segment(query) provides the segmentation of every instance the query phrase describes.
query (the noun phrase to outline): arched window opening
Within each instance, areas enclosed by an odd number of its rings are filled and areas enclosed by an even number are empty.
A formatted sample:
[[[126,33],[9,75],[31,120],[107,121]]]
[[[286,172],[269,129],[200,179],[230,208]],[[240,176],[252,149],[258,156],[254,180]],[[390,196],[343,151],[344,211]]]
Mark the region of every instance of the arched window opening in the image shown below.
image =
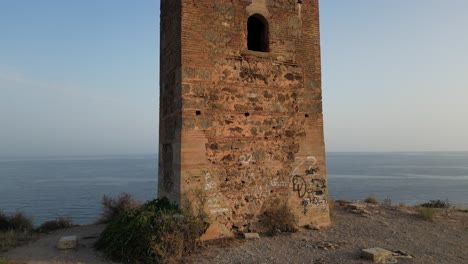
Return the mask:
[[[253,51],[268,52],[269,50],[268,27],[268,23],[266,19],[262,16],[258,14],[256,14],[249,17],[248,20],[247,27],[248,31],[247,38],[248,49]]]

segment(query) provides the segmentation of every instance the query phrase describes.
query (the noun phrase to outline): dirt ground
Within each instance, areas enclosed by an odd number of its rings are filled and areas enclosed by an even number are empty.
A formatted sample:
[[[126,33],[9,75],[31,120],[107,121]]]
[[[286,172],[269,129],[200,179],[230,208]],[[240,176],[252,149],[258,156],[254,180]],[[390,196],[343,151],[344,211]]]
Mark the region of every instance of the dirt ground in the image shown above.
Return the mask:
[[[296,233],[273,237],[263,237],[259,240],[246,242],[238,246],[226,248],[209,248],[200,254],[192,256],[186,260],[186,263],[337,263],[371,263],[360,258],[361,250],[365,248],[379,247],[393,251],[402,250],[414,256],[414,259],[397,259],[398,263],[468,263],[468,213],[449,211],[443,212],[431,222],[420,219],[414,209],[373,205],[365,205],[364,213],[354,212],[342,206],[335,206],[332,216],[333,226],[322,230],[307,230]]]
[[[87,226],[79,226],[56,231],[46,235],[41,235],[39,239],[23,246],[12,249],[7,252],[0,255],[0,259],[2,258],[13,261],[14,264],[21,264],[25,263],[36,264],[71,264],[82,263],[103,264],[112,263],[114,262],[107,261],[100,252],[94,252],[93,245],[99,235],[103,230],[105,226],[103,225],[91,225]],[[77,249],[69,250],[59,250],[55,247],[61,236],[69,236],[71,235],[76,235],[79,239],[79,246]]]
[[[451,210],[441,210],[432,222],[420,219],[414,208],[398,207],[391,207],[380,205],[363,204],[364,207],[354,211],[344,206],[335,205],[332,216],[333,225],[329,228],[318,230],[302,230],[298,233],[281,235],[272,237],[263,236],[258,240],[245,241],[241,240],[225,241],[204,247],[200,252],[184,259],[181,263],[313,263],[317,264],[326,263],[372,263],[359,257],[362,248],[379,247],[393,251],[401,250],[413,255],[414,259],[397,259],[398,263],[458,263],[468,263],[468,213]],[[9,251],[2,256],[6,259],[18,261],[22,263],[111,263],[105,260],[100,253],[93,251],[92,245],[103,226],[83,226],[55,232],[42,237],[38,240],[29,244]],[[65,251],[58,251],[54,246],[59,237],[65,235],[78,235],[80,239],[80,246],[77,250]],[[396,263],[392,261],[387,263]]]

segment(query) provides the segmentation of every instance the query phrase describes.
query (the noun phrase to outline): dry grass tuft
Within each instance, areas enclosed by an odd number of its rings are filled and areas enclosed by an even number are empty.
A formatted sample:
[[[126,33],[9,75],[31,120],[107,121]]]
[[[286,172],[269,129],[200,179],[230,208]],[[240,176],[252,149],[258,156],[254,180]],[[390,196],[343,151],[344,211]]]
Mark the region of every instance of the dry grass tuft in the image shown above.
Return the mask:
[[[32,219],[23,213],[19,212],[9,215],[0,212],[0,251],[4,251],[8,249],[19,245],[30,240],[32,237],[32,232],[33,228]]]
[[[287,204],[276,206],[272,206],[265,211],[262,220],[262,224],[268,234],[273,235],[283,232],[298,232],[297,224],[298,226],[298,220]]]
[[[103,211],[101,217],[98,221],[98,223],[108,223],[117,217],[124,213],[140,208],[142,205],[142,203],[133,198],[134,197],[127,193],[122,193],[116,198],[111,197],[104,195],[101,203],[103,207]]]
[[[374,196],[373,195],[368,197],[364,200],[364,202],[372,204],[378,204],[378,199]]]
[[[46,233],[57,230],[62,229],[68,228],[73,226],[73,221],[69,218],[63,217],[59,217],[54,220],[50,221],[48,221],[40,225],[36,230],[38,232]]]
[[[20,245],[29,241],[33,238],[33,234],[30,232],[24,231],[20,231],[11,230],[7,231],[0,231],[0,252],[5,251],[9,249]]]
[[[429,207],[419,207],[417,208],[418,216],[422,219],[428,221],[434,221],[434,218],[436,214],[436,209]]]
[[[388,206],[388,207],[392,206],[392,201],[391,199],[387,197],[387,198],[384,199],[382,203],[384,206]]]

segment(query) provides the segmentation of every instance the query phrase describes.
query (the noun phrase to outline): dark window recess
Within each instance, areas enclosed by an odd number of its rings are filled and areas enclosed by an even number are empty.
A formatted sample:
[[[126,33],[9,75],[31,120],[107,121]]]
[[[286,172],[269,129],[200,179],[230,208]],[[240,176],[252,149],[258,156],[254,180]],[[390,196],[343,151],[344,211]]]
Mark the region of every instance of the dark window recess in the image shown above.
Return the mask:
[[[266,19],[262,16],[258,14],[256,14],[249,17],[247,25],[248,29],[248,34],[247,39],[248,49],[253,51],[268,52],[269,50],[269,40],[268,23]]]
[[[245,116],[248,117],[250,116],[250,113],[246,112],[248,113],[245,113]]]
[[[201,115],[201,111],[197,110],[196,113],[197,116]]]

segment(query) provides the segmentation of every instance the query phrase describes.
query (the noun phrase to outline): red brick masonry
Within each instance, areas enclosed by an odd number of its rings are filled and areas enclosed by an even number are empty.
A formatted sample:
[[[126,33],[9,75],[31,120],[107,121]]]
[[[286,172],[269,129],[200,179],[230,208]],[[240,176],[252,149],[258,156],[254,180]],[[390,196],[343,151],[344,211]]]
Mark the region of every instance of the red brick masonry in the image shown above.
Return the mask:
[[[232,233],[260,230],[259,217],[267,207],[287,202],[300,220],[300,224],[329,225],[328,199],[323,128],[318,0],[297,1],[289,0],[161,0],[161,34],[159,184],[159,194],[177,202],[189,198],[195,206],[194,192],[203,192],[207,198],[205,211],[211,215],[211,226],[206,239],[232,235]],[[247,21],[252,14],[267,20],[269,52],[249,51],[247,44]]]

